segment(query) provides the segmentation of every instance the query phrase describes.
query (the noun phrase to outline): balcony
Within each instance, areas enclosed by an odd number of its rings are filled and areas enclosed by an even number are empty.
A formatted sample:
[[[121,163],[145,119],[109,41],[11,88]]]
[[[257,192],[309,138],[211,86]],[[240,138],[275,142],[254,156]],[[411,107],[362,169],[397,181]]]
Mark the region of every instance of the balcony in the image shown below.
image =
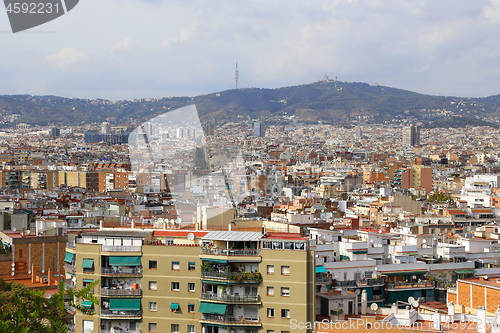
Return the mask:
[[[109,267],[101,268],[101,274],[104,275],[110,275],[114,276],[125,275],[142,275],[142,269],[139,267],[123,267],[116,266],[112,267]]]
[[[363,279],[358,281],[357,284],[359,286],[371,286],[380,285],[384,285],[384,280],[380,278],[378,279]]]
[[[334,286],[337,287],[357,287],[357,284],[355,280],[349,280],[347,281],[335,281]]]
[[[117,289],[101,288],[101,296],[120,296],[118,297],[127,296],[133,296],[137,297],[138,296],[142,296],[142,289],[131,290],[123,289]]]
[[[76,270],[76,266],[68,263],[65,263],[65,264],[64,268],[66,272],[75,274]]]
[[[229,315],[224,315],[208,314],[202,313],[201,320],[199,321],[207,321],[226,324],[227,325],[240,325],[238,326],[245,325],[252,326],[256,325],[261,326],[261,323],[258,317],[248,317],[240,316],[239,318]]]
[[[258,249],[234,249],[216,248],[212,248],[204,247],[200,250],[202,254],[216,255],[231,256],[259,256],[260,254],[260,250]]]
[[[101,251],[106,252],[141,252],[142,250],[142,246],[125,246],[105,245],[101,245]]]
[[[118,318],[141,318],[142,316],[141,312],[140,310],[132,311],[114,311],[107,309],[101,309],[101,314],[100,312],[101,317]]]
[[[430,281],[422,281],[420,282],[413,282],[415,283],[408,282],[410,283],[403,282],[392,284],[388,283],[387,285],[387,289],[413,289],[430,288],[434,288],[434,283]]]
[[[316,284],[325,283],[331,283],[332,279],[331,277],[327,276],[324,276],[320,277],[316,277]]]
[[[142,331],[140,330],[119,329],[115,329],[111,328],[113,329],[105,330],[101,329],[100,332],[103,333],[142,333]]]
[[[234,281],[238,283],[258,283],[262,282],[262,276],[260,272],[238,272],[232,273],[226,272],[202,271],[201,274],[202,279],[228,280]]]
[[[218,301],[232,303],[251,303],[260,302],[260,296],[258,295],[220,295],[220,296],[214,293],[210,292],[202,292],[201,295],[201,299],[206,300]]]
[[[456,287],[456,282],[448,281],[444,281],[446,282],[437,282],[436,284],[436,288],[439,289],[446,289]]]

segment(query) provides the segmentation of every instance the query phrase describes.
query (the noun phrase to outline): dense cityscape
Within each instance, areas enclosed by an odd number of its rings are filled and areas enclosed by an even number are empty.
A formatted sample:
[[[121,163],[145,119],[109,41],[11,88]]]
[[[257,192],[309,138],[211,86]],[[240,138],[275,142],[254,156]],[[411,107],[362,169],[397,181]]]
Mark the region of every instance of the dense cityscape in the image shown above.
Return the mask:
[[[66,288],[83,288],[90,284],[98,302],[82,300],[80,306],[89,309],[86,314],[68,305],[70,332],[161,332],[162,327],[171,332],[240,333],[306,331],[327,332],[344,330],[343,323],[372,325],[452,331],[459,322],[487,323],[472,331],[495,332],[499,296],[500,254],[498,225],[500,218],[499,144],[496,130],[490,127],[444,128],[426,129],[416,124],[359,124],[348,126],[297,123],[276,126],[262,119],[202,126],[194,108],[184,108],[153,119],[137,127],[112,121],[83,126],[42,127],[19,124],[1,134],[1,240],[0,269],[4,281],[15,281],[33,289],[42,289],[47,297],[54,294],[60,281],[65,281]]]

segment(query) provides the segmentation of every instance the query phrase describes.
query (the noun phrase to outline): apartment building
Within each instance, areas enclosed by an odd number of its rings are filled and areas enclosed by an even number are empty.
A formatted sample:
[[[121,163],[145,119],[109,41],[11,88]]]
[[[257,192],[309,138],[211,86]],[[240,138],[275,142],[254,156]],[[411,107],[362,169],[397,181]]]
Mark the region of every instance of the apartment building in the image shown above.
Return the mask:
[[[290,332],[290,319],[314,322],[314,283],[315,269],[313,252],[308,249],[307,240],[298,234],[224,231],[130,230],[109,229],[85,234],[76,242],[74,250],[69,248],[66,257],[67,271],[74,275],[77,289],[95,281],[100,281],[94,292],[101,302],[96,306],[84,301],[85,306],[94,307],[94,316],[77,313],[75,317],[76,331],[88,333],[101,332],[112,333],[121,330],[132,332],[229,333]]]

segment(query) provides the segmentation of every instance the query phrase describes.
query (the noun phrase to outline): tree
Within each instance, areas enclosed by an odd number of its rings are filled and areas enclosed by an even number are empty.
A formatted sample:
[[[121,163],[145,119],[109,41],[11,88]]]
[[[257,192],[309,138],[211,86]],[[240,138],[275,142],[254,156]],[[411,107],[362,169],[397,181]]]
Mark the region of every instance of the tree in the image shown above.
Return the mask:
[[[75,290],[71,288],[65,290],[65,284],[62,280],[58,287],[58,292],[49,298],[44,298],[44,290],[31,290],[16,282],[7,282],[0,279],[0,332],[5,333],[67,333],[68,329],[66,325],[68,312],[65,307],[65,296],[69,305],[86,314],[92,315],[92,311],[88,308],[81,306],[83,299],[89,300],[94,304],[98,305],[98,300],[91,292],[92,288],[100,282],[98,280],[79,290]]]

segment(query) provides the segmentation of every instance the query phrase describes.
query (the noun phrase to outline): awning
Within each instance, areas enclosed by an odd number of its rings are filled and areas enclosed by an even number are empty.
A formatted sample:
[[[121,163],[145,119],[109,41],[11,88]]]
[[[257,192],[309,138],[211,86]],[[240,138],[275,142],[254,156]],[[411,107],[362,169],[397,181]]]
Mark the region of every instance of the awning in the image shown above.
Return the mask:
[[[82,307],[91,308],[93,304],[91,301],[85,300],[87,301],[83,301],[81,304]]]
[[[225,314],[227,305],[226,304],[210,303],[204,302],[200,302],[199,312],[210,314],[214,314],[223,315]]]
[[[456,270],[452,272],[455,272],[453,273],[460,274],[474,274],[475,272],[475,270]]]
[[[227,260],[215,259],[207,258],[203,258],[201,259],[205,262],[218,263],[227,263]]]
[[[92,283],[95,281],[91,279],[83,279],[83,282],[86,283]]]
[[[140,299],[110,299],[109,302],[109,310],[114,311],[131,311],[140,310],[141,306],[141,302]]]
[[[82,266],[82,268],[91,268],[89,269],[93,268],[94,264],[94,259],[83,259]]]
[[[170,309],[174,310],[178,310],[179,308],[179,303],[171,303]]]
[[[315,273],[327,273],[327,270],[323,267],[325,266],[316,266]]]
[[[109,259],[109,265],[114,266],[140,266],[141,264],[141,257],[135,256],[110,256]]]
[[[68,252],[67,251],[65,255],[65,259],[64,261],[68,263],[72,263],[74,255],[73,253]]]
[[[401,276],[420,275],[424,275],[428,272],[426,271],[402,271],[398,272],[387,272],[381,273],[382,275],[391,276]]]
[[[356,251],[351,252],[354,254],[367,254],[367,250],[358,250]]]

